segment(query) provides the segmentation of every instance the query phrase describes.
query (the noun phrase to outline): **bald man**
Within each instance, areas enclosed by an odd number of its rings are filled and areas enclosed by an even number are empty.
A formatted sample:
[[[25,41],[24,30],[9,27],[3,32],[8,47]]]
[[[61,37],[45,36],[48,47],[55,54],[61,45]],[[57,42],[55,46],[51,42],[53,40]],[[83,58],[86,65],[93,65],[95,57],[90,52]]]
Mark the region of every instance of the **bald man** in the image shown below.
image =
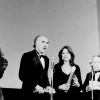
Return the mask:
[[[47,37],[46,37],[42,35],[39,35],[35,37],[33,47],[35,48],[31,51],[27,52],[23,54],[21,59],[19,73],[19,78],[22,82],[22,91],[24,95],[24,98],[31,100],[33,98],[35,98],[34,96],[44,94],[47,87],[50,86],[48,79],[47,73],[48,71],[49,63],[49,59],[46,55],[46,50],[47,52],[49,42]],[[36,98],[37,99],[38,96]]]

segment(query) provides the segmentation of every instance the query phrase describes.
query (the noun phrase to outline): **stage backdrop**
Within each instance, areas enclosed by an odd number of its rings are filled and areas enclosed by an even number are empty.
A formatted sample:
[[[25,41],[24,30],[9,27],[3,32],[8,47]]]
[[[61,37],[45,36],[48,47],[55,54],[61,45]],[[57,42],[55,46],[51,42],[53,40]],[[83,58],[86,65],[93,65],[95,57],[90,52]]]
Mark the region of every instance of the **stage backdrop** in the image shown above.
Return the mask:
[[[53,57],[55,59],[55,63],[59,62],[58,61],[58,53],[62,46],[66,45],[70,45],[72,48],[75,54],[75,62],[80,66],[82,77],[83,82],[84,82],[85,76],[88,71],[90,71],[90,67],[89,63],[93,55],[99,53],[99,36],[97,18],[98,20],[97,7],[97,1],[95,0],[0,0],[0,47],[8,61],[8,66],[5,72],[3,77],[0,81],[0,86],[10,88],[21,88],[22,83],[21,82],[18,77],[18,74],[20,62],[21,57],[23,53],[34,49],[32,48],[34,37],[39,34],[44,34],[49,38],[50,44],[49,46],[47,55],[51,58]]]

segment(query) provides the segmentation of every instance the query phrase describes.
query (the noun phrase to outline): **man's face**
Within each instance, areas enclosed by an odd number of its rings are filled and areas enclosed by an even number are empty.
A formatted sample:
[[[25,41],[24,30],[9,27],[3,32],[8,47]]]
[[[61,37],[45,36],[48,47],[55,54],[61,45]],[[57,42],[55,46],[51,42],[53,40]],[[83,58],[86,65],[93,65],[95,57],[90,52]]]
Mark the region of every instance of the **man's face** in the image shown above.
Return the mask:
[[[41,54],[45,54],[48,47],[49,41],[48,43],[48,39],[44,36],[39,36],[36,42],[36,50]]]
[[[93,57],[93,68],[95,71],[99,71],[100,69],[100,57]]]

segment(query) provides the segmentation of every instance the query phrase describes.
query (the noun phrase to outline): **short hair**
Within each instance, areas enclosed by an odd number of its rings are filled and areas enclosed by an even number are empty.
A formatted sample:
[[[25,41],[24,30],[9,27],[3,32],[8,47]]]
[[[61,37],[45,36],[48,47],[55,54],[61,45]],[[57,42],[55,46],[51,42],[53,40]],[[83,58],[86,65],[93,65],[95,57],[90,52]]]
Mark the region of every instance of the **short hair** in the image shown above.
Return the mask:
[[[92,63],[94,58],[97,57],[99,57],[100,59],[100,54],[97,54],[93,55],[91,59],[90,64]]]
[[[34,40],[34,42],[33,47],[36,48],[36,43],[37,39],[42,35],[37,35]]]
[[[97,54],[92,57],[100,57],[100,54]]]

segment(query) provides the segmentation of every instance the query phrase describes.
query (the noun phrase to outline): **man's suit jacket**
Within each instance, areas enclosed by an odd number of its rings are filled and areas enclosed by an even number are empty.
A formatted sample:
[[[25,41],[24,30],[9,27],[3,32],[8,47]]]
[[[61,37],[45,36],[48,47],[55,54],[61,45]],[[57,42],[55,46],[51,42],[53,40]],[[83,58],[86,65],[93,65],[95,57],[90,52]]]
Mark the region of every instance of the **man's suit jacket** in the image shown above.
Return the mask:
[[[86,92],[86,86],[89,85],[89,81],[93,80],[92,79],[92,72],[88,72],[90,73],[87,73],[86,78],[83,84],[83,91]],[[97,81],[100,82],[100,76],[99,76]]]
[[[35,49],[34,50],[23,54],[22,58],[21,59],[19,73],[19,78],[22,82],[22,90],[25,92],[32,93],[35,88],[37,84],[45,88],[45,87],[49,85],[49,83],[47,75],[49,64],[49,60],[47,56],[44,56],[45,63],[45,67],[43,70],[43,67],[41,63],[38,55]]]

